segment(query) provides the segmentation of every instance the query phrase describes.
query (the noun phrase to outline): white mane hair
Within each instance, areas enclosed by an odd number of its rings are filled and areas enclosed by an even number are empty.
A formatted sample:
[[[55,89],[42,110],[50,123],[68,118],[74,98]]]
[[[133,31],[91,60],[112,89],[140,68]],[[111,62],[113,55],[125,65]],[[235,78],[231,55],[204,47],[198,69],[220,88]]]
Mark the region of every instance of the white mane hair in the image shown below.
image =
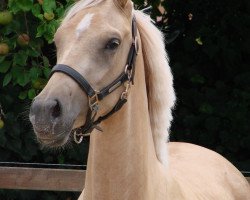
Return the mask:
[[[169,140],[169,131],[172,119],[172,113],[171,111],[174,106],[175,102],[175,94],[173,86],[173,79],[171,71],[169,65],[168,57],[165,50],[164,38],[162,33],[155,27],[151,21],[150,17],[144,14],[140,11],[132,11],[136,17],[142,44],[142,50],[144,59],[147,89],[148,99],[149,104],[148,106],[152,131],[153,135],[154,142],[156,154],[160,162],[166,165],[168,160],[167,143]],[[78,12],[85,8],[91,7],[97,5],[104,0],[80,0],[71,7],[68,11],[62,23],[66,22]]]
[[[145,15],[140,11],[134,11],[136,18],[141,39],[145,68],[148,99],[150,119],[154,142],[156,154],[161,163],[163,163],[166,167],[168,160],[167,143],[169,140],[169,131],[172,119],[172,108],[174,107],[176,99],[173,84],[173,77],[169,66],[169,62],[167,54],[165,48],[164,38],[163,34],[159,31],[153,23],[149,16]]]

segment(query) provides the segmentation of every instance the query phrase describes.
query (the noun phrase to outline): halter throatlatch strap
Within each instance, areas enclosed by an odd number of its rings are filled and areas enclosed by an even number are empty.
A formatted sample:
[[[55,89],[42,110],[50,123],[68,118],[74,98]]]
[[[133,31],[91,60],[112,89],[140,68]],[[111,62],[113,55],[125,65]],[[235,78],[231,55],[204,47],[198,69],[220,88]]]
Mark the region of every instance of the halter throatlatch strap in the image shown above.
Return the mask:
[[[73,79],[87,95],[89,100],[89,109],[87,113],[85,124],[79,128],[73,130],[74,137],[74,141],[78,144],[82,142],[84,136],[88,136],[95,129],[102,131],[98,124],[104,120],[108,118],[113,114],[121,109],[122,107],[127,101],[128,94],[130,87],[133,83],[135,71],[135,63],[139,47],[138,48],[136,19],[133,16],[132,25],[132,44],[129,51],[127,60],[124,72],[121,73],[120,76],[108,85],[99,91],[94,90],[87,80],[78,72],[74,69],[69,66],[63,64],[59,64],[53,67],[50,77],[55,73],[58,72],[64,73]],[[101,116],[96,120],[96,116],[99,109],[98,103],[104,98],[115,90],[124,84],[125,88],[118,101],[110,112],[103,116]]]

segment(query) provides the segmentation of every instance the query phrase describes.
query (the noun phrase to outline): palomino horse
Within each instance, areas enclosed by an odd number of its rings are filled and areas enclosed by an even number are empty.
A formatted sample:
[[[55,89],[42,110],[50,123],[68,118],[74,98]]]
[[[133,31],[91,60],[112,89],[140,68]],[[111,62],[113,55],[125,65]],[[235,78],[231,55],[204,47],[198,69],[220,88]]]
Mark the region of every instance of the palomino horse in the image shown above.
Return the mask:
[[[212,151],[192,144],[167,142],[170,123],[172,119],[171,110],[175,101],[172,76],[165,51],[163,37],[147,16],[138,11],[134,11],[132,2],[128,0],[83,0],[76,3],[68,12],[55,36],[55,43],[57,47],[58,64],[54,68],[49,82],[40,94],[35,98],[30,111],[30,118],[39,141],[44,145],[52,147],[64,146],[71,138],[80,143],[84,135],[90,134],[90,146],[86,177],[85,188],[79,199],[92,200],[192,200],[198,199],[221,200],[250,200],[250,191],[248,183],[239,171],[223,157]],[[103,132],[98,131],[101,127]]]

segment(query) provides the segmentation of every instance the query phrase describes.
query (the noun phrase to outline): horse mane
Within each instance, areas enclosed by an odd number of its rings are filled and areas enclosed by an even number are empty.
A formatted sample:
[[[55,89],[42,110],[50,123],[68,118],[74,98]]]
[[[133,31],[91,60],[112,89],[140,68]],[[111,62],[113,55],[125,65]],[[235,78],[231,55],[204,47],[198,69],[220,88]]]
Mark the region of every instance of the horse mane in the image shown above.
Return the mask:
[[[172,119],[172,109],[175,103],[175,94],[173,86],[173,77],[169,66],[169,62],[165,47],[163,34],[156,28],[149,16],[145,15],[140,11],[133,11],[136,17],[142,45],[142,51],[144,59],[145,70],[149,112],[151,125],[155,147],[157,157],[163,164],[167,164],[167,157],[168,153],[167,151],[166,144],[169,140],[169,131]]]

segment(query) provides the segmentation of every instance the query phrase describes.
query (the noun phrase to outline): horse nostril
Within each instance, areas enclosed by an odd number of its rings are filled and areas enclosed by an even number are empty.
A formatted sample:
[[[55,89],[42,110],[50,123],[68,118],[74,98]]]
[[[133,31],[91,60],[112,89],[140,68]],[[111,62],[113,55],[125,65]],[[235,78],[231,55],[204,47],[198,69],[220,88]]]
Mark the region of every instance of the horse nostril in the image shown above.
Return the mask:
[[[60,104],[58,100],[54,100],[56,101],[56,104],[51,108],[52,110],[51,109],[51,114],[54,119],[57,118],[61,115],[61,108]]]

